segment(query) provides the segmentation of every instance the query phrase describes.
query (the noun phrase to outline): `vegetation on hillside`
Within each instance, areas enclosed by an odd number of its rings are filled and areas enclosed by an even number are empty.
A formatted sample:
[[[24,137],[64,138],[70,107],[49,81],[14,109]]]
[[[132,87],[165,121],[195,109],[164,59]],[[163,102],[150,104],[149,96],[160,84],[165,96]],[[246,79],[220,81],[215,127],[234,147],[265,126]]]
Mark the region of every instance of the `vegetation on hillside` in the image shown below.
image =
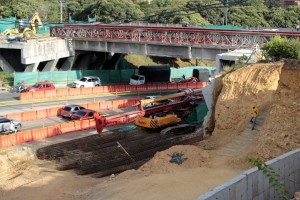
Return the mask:
[[[204,25],[208,24],[221,25],[225,23],[244,27],[248,26],[279,27],[287,27],[294,28],[298,22],[300,14],[300,7],[296,6],[283,9],[279,7],[281,1],[277,0],[227,0],[217,0],[208,1],[206,0],[152,0],[150,5],[147,0],[64,0],[62,6],[63,10],[62,14],[64,22],[67,22],[69,16],[76,20],[83,20],[87,21],[88,16],[93,18],[95,15],[97,20],[105,23],[114,22],[129,22],[138,21],[154,23],[171,23],[180,24],[186,22],[195,25]],[[35,11],[39,12],[41,17],[44,22],[60,22],[60,1],[52,0],[14,0],[8,1],[4,0],[0,0],[0,18],[5,18],[15,16],[22,18],[27,18]]]

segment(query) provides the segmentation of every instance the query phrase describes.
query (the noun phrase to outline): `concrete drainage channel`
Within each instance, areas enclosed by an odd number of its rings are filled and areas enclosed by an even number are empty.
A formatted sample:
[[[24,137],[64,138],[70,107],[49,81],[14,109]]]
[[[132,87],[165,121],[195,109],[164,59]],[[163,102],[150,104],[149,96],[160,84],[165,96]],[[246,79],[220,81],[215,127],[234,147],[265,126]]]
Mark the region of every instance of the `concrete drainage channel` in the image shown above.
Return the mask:
[[[281,199],[279,195],[275,190],[269,183],[268,178],[260,171],[256,167],[245,172],[229,181],[198,197],[197,200],[214,200],[218,199],[227,200],[254,199]],[[280,175],[280,181],[284,184],[284,188],[289,192],[291,198],[295,192],[300,191],[300,149],[297,149],[269,161],[265,163],[272,167],[274,171]]]
[[[58,170],[63,170],[74,169],[77,175],[91,174],[95,177],[101,177],[121,172],[130,169],[138,168],[150,159],[155,153],[169,148],[172,146],[182,144],[191,144],[203,140],[203,134],[198,132],[192,134],[171,136],[161,135],[157,133],[143,133],[139,130],[124,134],[125,133],[117,133],[102,135],[93,135],[82,138],[48,146],[37,150],[35,155],[40,159],[51,160],[55,162]]]

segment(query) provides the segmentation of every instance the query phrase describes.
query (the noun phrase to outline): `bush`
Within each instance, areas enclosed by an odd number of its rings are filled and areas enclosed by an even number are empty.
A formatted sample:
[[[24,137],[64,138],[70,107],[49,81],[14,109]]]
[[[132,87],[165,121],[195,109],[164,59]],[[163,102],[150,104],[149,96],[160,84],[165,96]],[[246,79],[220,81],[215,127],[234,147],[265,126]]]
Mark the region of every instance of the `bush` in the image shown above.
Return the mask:
[[[290,40],[286,38],[282,38],[279,36],[275,36],[272,40],[268,42],[263,46],[263,50],[265,50],[265,52],[264,56],[266,56],[266,58],[269,58],[276,61],[283,59],[299,59],[300,61],[300,43],[299,39],[292,39]]]
[[[6,72],[0,72],[0,87],[4,87],[13,86],[13,74]]]

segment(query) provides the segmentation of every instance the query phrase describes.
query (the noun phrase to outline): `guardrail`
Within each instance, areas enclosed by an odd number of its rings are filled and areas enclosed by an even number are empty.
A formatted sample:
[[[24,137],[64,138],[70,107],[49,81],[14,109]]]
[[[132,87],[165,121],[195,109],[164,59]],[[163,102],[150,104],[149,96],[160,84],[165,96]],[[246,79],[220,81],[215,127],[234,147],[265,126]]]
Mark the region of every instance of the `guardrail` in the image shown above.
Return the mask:
[[[204,87],[209,83],[205,82],[198,82],[196,83],[177,83],[155,84],[132,85],[123,85],[107,86],[103,86],[88,88],[69,88],[59,89],[40,91],[20,93],[19,98],[19,100],[28,100],[35,99],[52,98],[70,96],[87,95],[103,93],[125,92],[130,91],[134,91],[136,92],[141,91],[145,91],[168,90],[175,89],[196,88],[200,88]]]
[[[52,137],[55,136],[72,132],[86,130],[95,128],[95,121],[94,119],[90,119],[88,120],[76,121],[72,121],[51,126],[40,128],[29,130],[23,131],[15,134],[5,135],[0,137],[0,148],[3,148],[11,146],[15,146],[15,145],[35,140]]]
[[[16,113],[6,114],[5,117],[18,120],[22,122],[30,121],[48,118],[52,117],[61,116],[61,111],[64,107],[55,107],[53,108],[44,109],[38,110],[33,110]],[[85,107],[85,108],[98,111],[99,110],[108,110],[113,109],[124,108],[133,106],[137,103],[139,99],[122,99],[120,100],[116,100],[99,102],[95,102],[84,104],[78,104],[81,106]]]

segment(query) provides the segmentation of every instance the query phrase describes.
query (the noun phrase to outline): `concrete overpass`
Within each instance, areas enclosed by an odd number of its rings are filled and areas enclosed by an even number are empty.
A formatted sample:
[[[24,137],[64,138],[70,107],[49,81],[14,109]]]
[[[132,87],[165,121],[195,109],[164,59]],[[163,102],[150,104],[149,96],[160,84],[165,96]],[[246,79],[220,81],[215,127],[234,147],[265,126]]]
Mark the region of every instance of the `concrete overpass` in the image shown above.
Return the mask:
[[[105,64],[108,52],[118,53],[114,61],[117,62],[121,58],[122,54],[141,54],[154,56],[175,57],[186,59],[190,58],[215,60],[217,54],[227,52],[231,50],[243,48],[252,48],[268,41],[276,35],[280,35],[290,38],[300,38],[300,32],[261,31],[239,30],[209,29],[190,27],[143,26],[125,25],[68,25],[60,27],[51,27],[50,32],[51,38],[46,38],[38,40],[31,40],[26,43],[15,42],[5,43],[0,43],[0,67],[6,71],[47,71],[60,70],[83,69],[89,69],[88,66],[97,66],[98,69]]]

